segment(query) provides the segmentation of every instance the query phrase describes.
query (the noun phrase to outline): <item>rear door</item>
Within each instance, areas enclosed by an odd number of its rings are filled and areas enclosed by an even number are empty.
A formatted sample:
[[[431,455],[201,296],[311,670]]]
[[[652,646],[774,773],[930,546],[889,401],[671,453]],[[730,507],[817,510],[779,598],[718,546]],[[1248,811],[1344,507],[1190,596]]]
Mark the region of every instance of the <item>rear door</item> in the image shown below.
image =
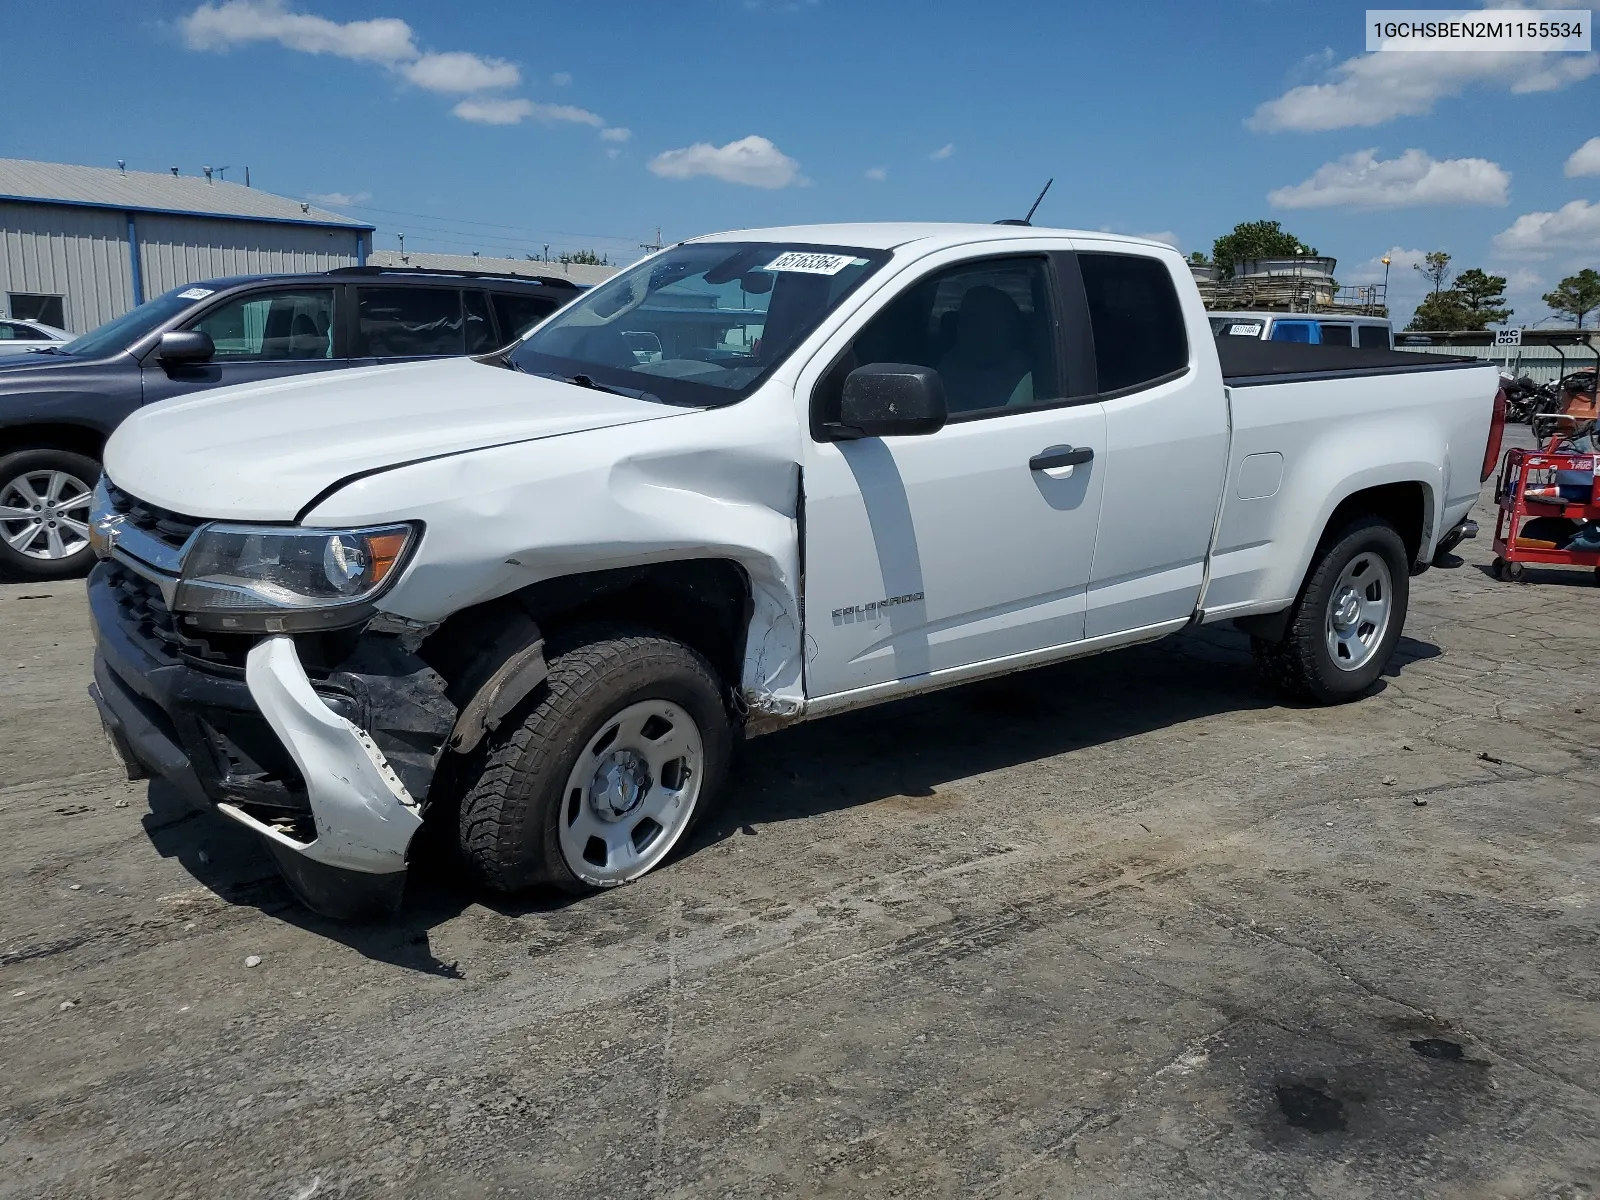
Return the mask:
[[[145,355],[141,371],[144,403],[216,387],[341,368],[349,365],[342,342],[339,308],[340,286],[301,286],[259,288],[227,297],[181,327],[208,333],[216,348],[213,358],[205,363],[168,366],[160,362],[153,350]]]
[[[806,688],[812,698],[847,692],[1072,644],[1084,636],[1084,594],[1100,509],[1105,422],[1087,373],[1087,350],[1066,335],[1052,257],[1040,252],[972,257],[971,247],[930,257],[917,278],[901,283],[822,351],[828,369],[811,389],[811,432],[804,455]],[[913,363],[938,370],[950,405],[950,423],[932,435],[828,441],[822,426],[837,419],[839,394],[849,369],[875,362]]]
[[[1188,619],[1197,604],[1227,465],[1227,408],[1212,338],[1189,338],[1188,330],[1207,330],[1205,315],[1181,260],[1121,244],[1097,243],[1078,240],[1077,260],[1092,328],[1099,402],[1105,411],[1106,445],[1101,471],[1104,494],[1087,594],[1086,637],[1107,636]]]

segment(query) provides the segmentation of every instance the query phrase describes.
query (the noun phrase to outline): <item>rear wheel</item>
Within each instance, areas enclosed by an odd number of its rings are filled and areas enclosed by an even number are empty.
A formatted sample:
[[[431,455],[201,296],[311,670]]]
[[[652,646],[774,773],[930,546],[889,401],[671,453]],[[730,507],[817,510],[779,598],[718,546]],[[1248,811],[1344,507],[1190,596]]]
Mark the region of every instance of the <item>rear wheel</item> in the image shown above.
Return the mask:
[[[22,450],[0,457],[0,574],[25,580],[57,580],[84,573],[95,559],[89,543],[89,523],[93,489],[101,468],[92,458],[64,450],[37,448]]]
[[[489,743],[482,771],[461,799],[460,832],[463,853],[478,875],[494,890],[510,891],[541,884],[579,893],[629,882],[655,868],[709,811],[725,775],[733,734],[716,674],[702,656],[684,644],[652,632],[593,628],[551,643],[549,675],[515,724],[508,720]]]
[[[1378,679],[1393,653],[1405,621],[1410,594],[1406,547],[1394,527],[1380,518],[1366,517],[1349,524],[1320,551],[1291,616],[1284,639],[1276,643],[1255,638],[1253,648],[1259,669],[1268,682],[1291,696],[1324,704],[1341,703],[1361,696]]]

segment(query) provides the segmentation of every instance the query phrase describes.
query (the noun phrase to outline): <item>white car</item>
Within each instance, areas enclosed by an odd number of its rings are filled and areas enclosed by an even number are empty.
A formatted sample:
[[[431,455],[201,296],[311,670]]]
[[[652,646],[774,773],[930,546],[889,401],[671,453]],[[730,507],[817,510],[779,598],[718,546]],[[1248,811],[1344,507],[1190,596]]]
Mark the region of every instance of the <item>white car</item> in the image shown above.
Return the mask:
[[[1372,351],[1350,365],[1308,346],[1215,338],[1185,262],[1169,246],[1111,235],[1006,226],[881,224],[783,228],[719,234],[670,247],[583,295],[499,353],[260,382],[147,405],[111,436],[91,530],[102,557],[88,584],[98,646],[93,694],[124,762],[259,833],[304,901],[331,916],[390,908],[400,900],[409,843],[429,808],[456,815],[464,860],[495,890],[542,884],[577,892],[629,882],[662,862],[717,798],[734,739],[927,690],[1160,638],[1191,625],[1232,621],[1252,634],[1265,676],[1293,694],[1326,704],[1361,697],[1387,665],[1405,621],[1410,576],[1461,535],[1485,473],[1498,378],[1494,363]]]
[[[0,356],[23,353],[27,351],[61,346],[73,339],[74,335],[65,330],[36,321],[11,318],[0,318]]]

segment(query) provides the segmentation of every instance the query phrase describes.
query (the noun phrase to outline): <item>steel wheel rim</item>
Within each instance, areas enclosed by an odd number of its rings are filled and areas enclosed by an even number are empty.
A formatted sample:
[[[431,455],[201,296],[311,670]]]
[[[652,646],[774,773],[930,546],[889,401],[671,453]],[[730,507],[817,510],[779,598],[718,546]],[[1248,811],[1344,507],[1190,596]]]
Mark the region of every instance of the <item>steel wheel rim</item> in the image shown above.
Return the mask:
[[[629,705],[606,719],[587,740],[567,778],[558,815],[559,840],[567,867],[582,881],[599,886],[613,886],[636,879],[657,865],[671,850],[694,814],[704,775],[704,740],[696,723],[681,706],[655,698]]]
[[[1346,672],[1359,670],[1371,661],[1385,637],[1393,611],[1393,578],[1387,561],[1376,552],[1366,551],[1355,556],[1341,573],[1332,590],[1325,615],[1325,639],[1334,667]]]
[[[92,501],[92,487],[70,472],[49,469],[26,472],[7,481],[0,491],[0,538],[11,550],[40,561],[60,561],[77,555],[89,547],[89,518]]]

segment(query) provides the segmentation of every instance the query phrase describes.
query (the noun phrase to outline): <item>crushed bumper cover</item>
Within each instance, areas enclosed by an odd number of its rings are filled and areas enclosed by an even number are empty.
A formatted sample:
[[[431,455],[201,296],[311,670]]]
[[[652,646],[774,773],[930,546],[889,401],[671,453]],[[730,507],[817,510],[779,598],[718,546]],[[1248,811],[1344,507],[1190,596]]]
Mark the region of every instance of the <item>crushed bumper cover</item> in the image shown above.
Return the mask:
[[[341,919],[372,919],[396,912],[403,894],[409,844],[423,821],[414,787],[424,792],[432,775],[432,745],[442,749],[455,712],[441,694],[419,697],[418,673],[378,661],[385,655],[367,646],[351,659],[356,670],[335,672],[313,685],[290,636],[266,637],[247,654],[242,678],[201,670],[172,654],[121,619],[114,594],[104,578],[90,577],[90,600],[97,640],[94,683],[90,689],[107,731],[132,779],[159,775],[196,808],[212,807],[259,835],[297,896],[314,911]],[[397,748],[394,763],[358,720],[376,717],[375,732]],[[268,749],[282,760],[273,771],[250,773]],[[260,728],[253,742],[248,735],[250,721]]]

